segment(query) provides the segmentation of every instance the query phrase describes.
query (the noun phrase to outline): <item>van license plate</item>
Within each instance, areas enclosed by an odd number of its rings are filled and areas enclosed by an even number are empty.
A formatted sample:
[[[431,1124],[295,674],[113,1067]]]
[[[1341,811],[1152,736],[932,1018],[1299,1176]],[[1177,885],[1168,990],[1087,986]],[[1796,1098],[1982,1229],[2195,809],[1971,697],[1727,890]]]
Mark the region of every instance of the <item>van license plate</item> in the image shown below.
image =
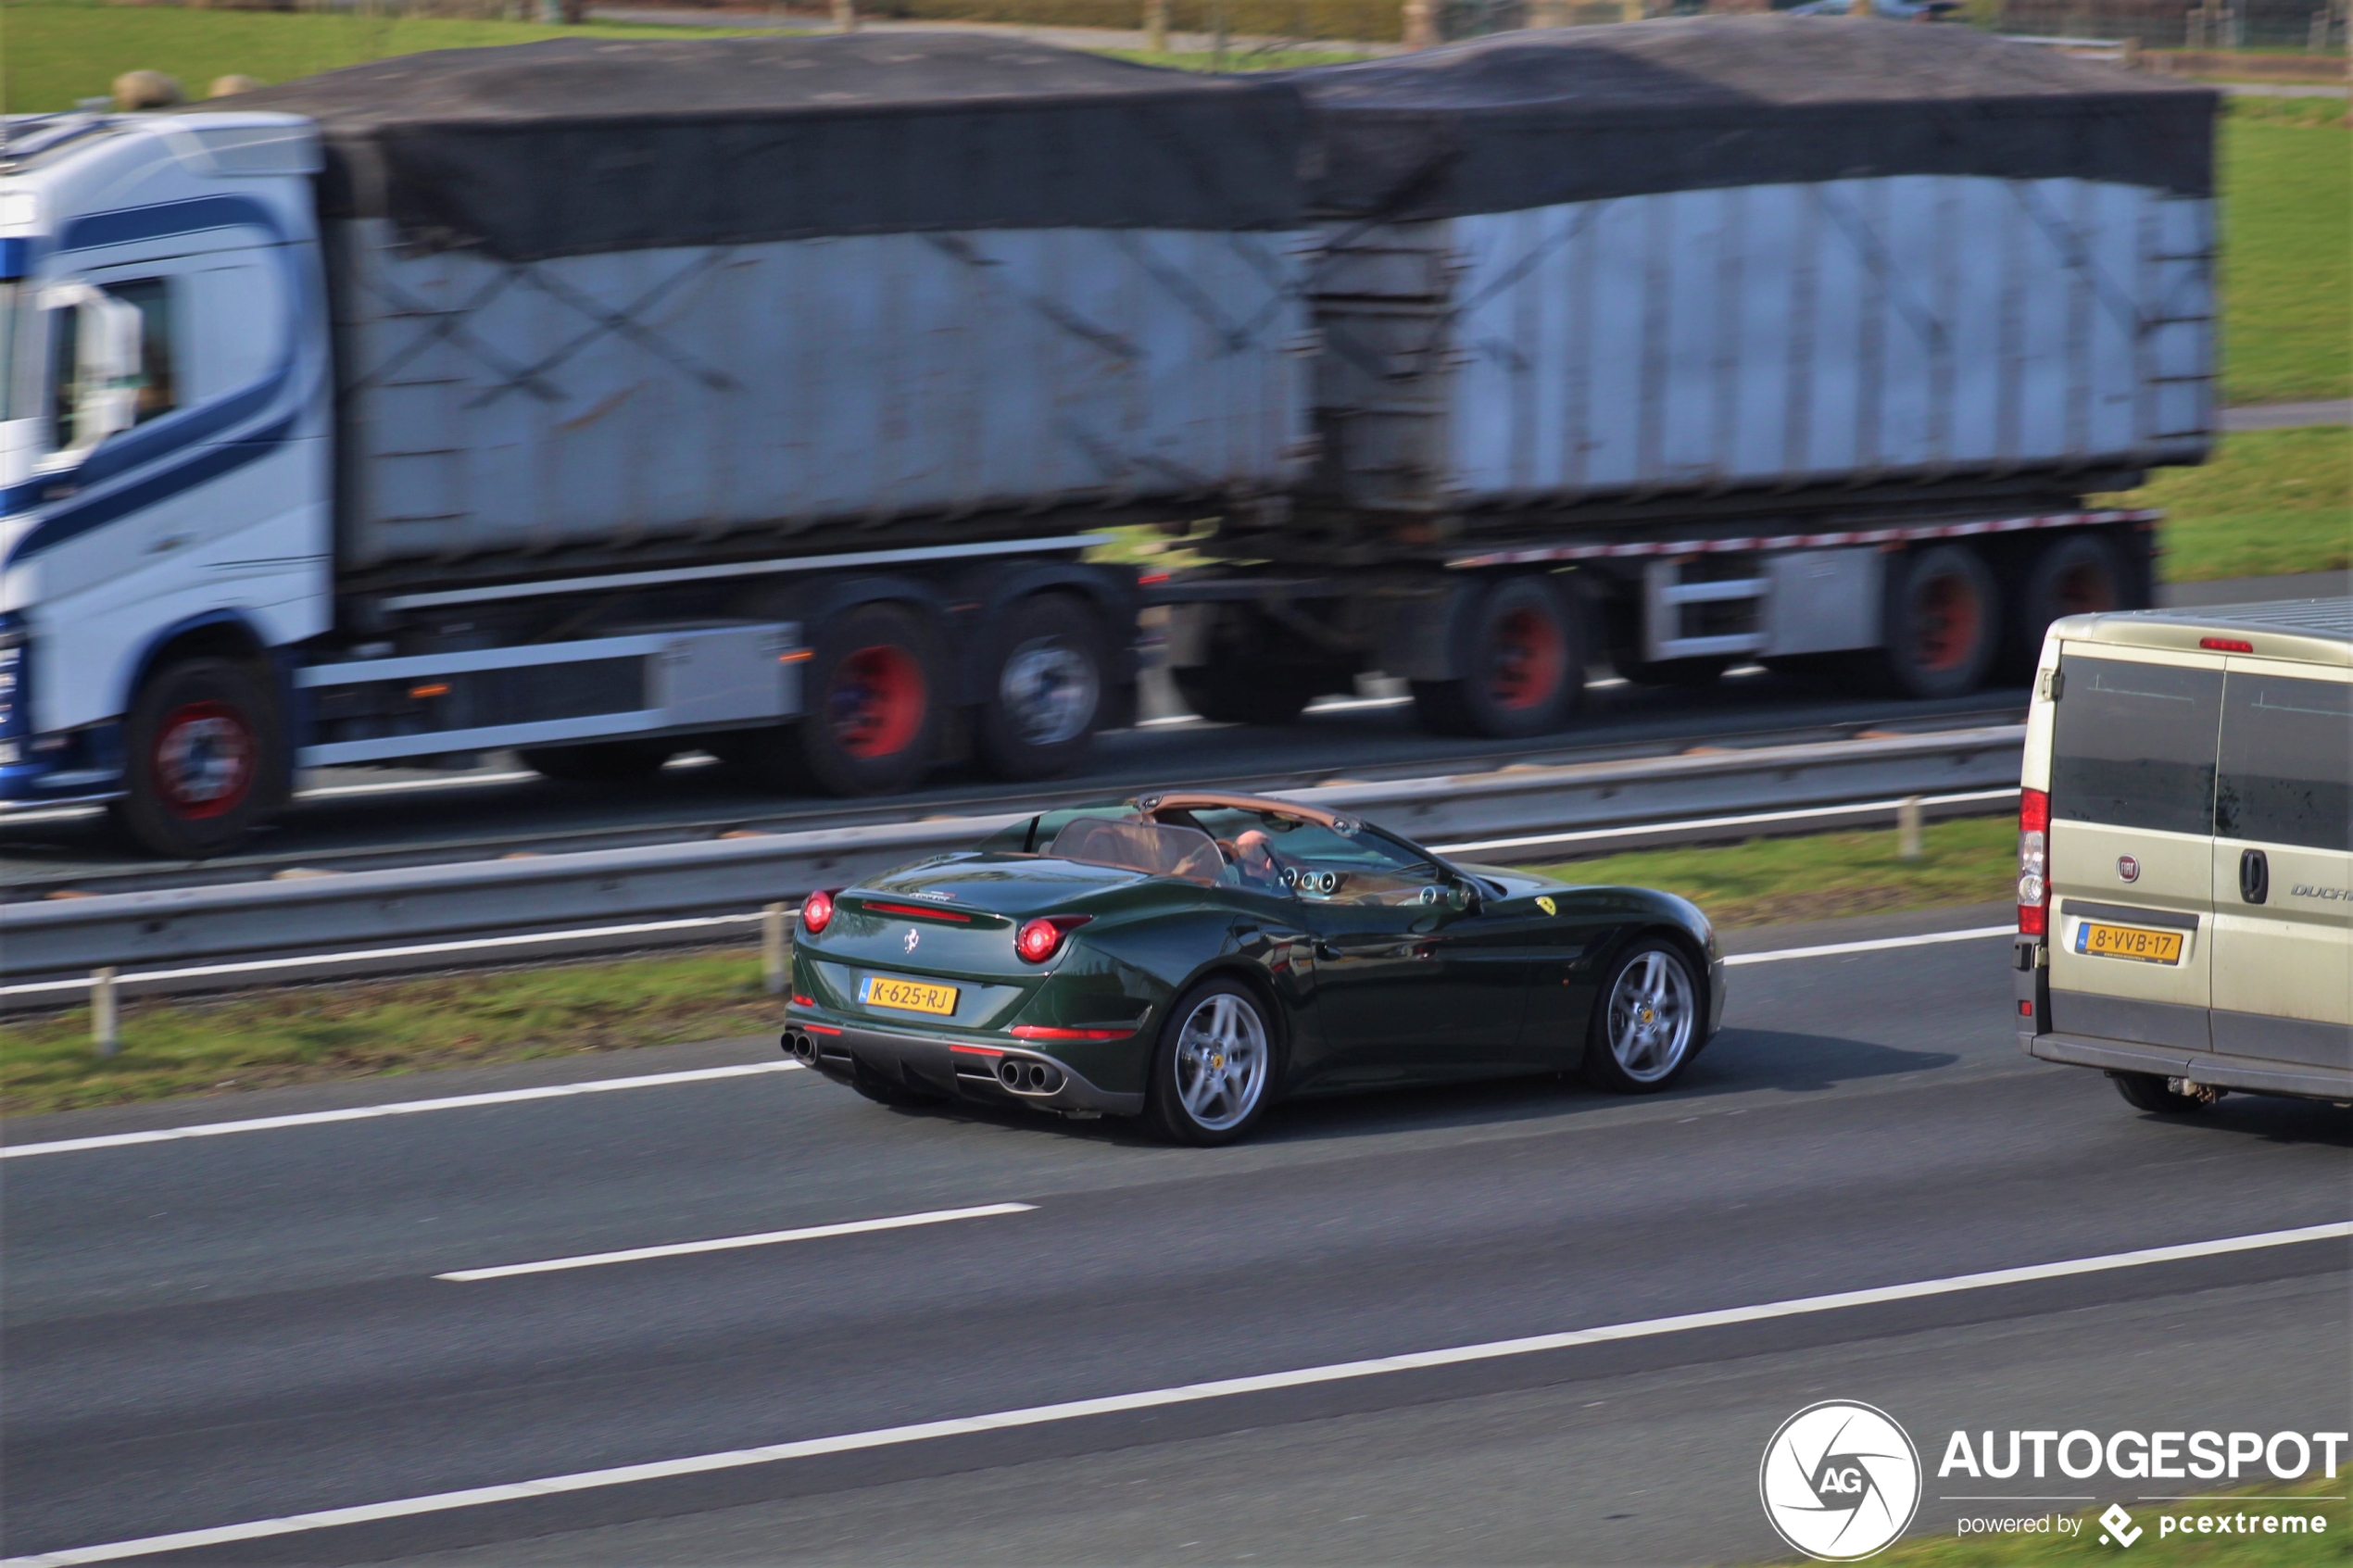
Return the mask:
[[[953,986],[869,975],[862,978],[857,998],[864,1005],[939,1015],[954,1013],[959,990]]]
[[[2144,929],[2086,921],[2079,924],[2074,949],[2079,953],[2166,965],[2178,965],[2182,958],[2183,934],[2178,931]]]

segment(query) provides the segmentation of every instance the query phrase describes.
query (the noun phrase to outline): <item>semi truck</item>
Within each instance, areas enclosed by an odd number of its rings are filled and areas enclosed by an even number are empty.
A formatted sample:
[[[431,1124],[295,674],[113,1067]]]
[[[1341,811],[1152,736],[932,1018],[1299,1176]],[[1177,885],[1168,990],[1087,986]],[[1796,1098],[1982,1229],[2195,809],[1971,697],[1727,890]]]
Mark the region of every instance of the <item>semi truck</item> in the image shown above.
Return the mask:
[[[1275,724],[1371,673],[1404,680],[1431,730],[1516,738],[1571,725],[1589,667],[1689,684],[1751,659],[1941,696],[2024,667],[2056,615],[2149,602],[2154,515],[2086,503],[2208,449],[2213,363],[2212,94],[1944,28],[1747,16],[1525,32],[1357,65],[1214,77],[961,33],[545,44],[383,60],[187,111],[11,117],[0,172],[0,803],[102,802],[147,851],[183,859],[222,854],[291,798],[297,769],[422,763],[506,747],[559,780],[631,780],[698,749],[774,790],[888,795],[949,764],[1030,781],[1074,769],[1098,731],[1130,721],[1146,643],[1203,718]],[[1183,543],[1184,571],[1108,563],[1109,529]]]

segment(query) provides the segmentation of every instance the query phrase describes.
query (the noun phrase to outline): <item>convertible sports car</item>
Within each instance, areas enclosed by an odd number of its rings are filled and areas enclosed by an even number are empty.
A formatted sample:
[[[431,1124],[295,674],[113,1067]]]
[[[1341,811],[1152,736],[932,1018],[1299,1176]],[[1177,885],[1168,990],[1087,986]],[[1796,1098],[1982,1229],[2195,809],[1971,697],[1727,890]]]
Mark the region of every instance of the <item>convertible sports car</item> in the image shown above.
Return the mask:
[[[1173,792],[1041,814],[1001,831],[972,850],[922,860],[851,888],[811,894],[800,909],[784,1047],[799,1060],[885,1104],[965,1097],[1081,1116],[1139,1116],[1172,1141],[1214,1145],[1243,1136],[1276,1098],[1397,1085],[1579,1070],[1593,1085],[1626,1093],[1669,1085],[1719,1025],[1725,991],[1720,951],[1709,922],[1687,900],[1640,887],[1572,885],[1513,871],[1458,864],[1368,823],[1290,802],[1223,793]]]

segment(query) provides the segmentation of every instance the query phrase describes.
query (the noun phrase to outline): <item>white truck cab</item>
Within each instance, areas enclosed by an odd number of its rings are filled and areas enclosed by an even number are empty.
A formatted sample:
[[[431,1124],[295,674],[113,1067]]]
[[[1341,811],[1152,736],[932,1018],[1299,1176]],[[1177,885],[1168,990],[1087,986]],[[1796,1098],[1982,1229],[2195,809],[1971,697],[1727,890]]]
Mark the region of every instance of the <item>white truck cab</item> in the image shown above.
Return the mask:
[[[2152,1111],[2195,1111],[2229,1090],[2353,1101],[2353,598],[2196,611],[2074,616],[2053,624],[2042,652],[2026,739],[2021,797],[2016,996],[2020,1047],[2034,1058],[2105,1070],[2133,1105]]]
[[[286,791],[291,751],[258,718],[282,707],[245,688],[286,673],[269,655],[325,630],[332,609],[330,462],[323,297],[309,182],[321,155],[309,122],[284,115],[11,117],[0,169],[0,797],[44,801],[117,797],[128,757],[161,771],[160,791],[195,819],[233,814]],[[181,671],[167,682],[148,679],[165,660]]]

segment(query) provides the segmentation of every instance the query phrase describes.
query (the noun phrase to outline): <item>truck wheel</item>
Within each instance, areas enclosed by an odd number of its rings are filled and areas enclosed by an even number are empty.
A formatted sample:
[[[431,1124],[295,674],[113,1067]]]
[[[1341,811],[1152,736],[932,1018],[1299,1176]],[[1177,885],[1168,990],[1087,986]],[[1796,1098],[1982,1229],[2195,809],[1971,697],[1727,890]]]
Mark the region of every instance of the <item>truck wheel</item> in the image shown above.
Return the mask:
[[[2034,670],[2045,633],[2052,621],[2069,615],[2102,612],[2128,608],[2124,565],[2115,546],[2096,533],[2078,533],[2056,537],[2034,556],[2010,608],[2010,638],[2005,663],[2021,680]]]
[[[1511,739],[1550,734],[1563,727],[1582,698],[1585,649],[1582,623],[1571,600],[1542,575],[1509,577],[1486,589],[1468,609],[1454,653],[1457,680],[1413,683],[1416,709],[1426,727],[1437,734]]]
[[[1084,605],[1065,594],[1038,594],[1022,599],[1011,608],[998,627],[987,668],[994,671],[979,725],[979,748],[988,770],[1001,780],[1028,781],[1066,773],[1079,765],[1088,751],[1100,721],[1106,682],[1104,642],[1097,617]]]
[[[1877,664],[1884,684],[1902,695],[1923,699],[1960,696],[1981,684],[1999,646],[1999,596],[1992,573],[1975,551],[1957,545],[1937,545],[1895,558],[1891,562],[1882,621],[1882,646]]]
[[[838,797],[891,793],[910,787],[931,767],[937,751],[941,715],[941,659],[934,639],[920,618],[900,604],[875,603],[854,608],[829,621],[817,633],[806,672],[804,716],[793,729],[792,760],[816,788]]]
[[[111,807],[119,826],[140,847],[158,856],[180,859],[203,859],[227,852],[277,803],[284,771],[283,739],[264,685],[245,667],[227,660],[207,659],[170,666],[149,680],[133,702],[125,728],[125,795]]]
[[[656,776],[674,753],[677,747],[669,742],[628,740],[522,750],[519,754],[525,765],[552,780],[588,784],[610,784],[640,781]]]
[[[1276,726],[1296,719],[1316,694],[1309,682],[1279,668],[1262,670],[1222,665],[1171,668],[1171,679],[1188,708],[1198,716],[1213,722]]]

